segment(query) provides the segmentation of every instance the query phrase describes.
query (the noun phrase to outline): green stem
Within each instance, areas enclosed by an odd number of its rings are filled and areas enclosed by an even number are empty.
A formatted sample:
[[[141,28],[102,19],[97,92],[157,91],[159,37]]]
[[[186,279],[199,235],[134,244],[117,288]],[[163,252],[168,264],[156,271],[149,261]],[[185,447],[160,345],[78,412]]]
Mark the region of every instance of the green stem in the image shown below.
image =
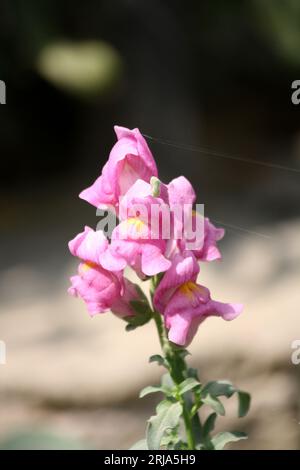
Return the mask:
[[[171,377],[176,387],[178,388],[180,384],[186,377],[187,366],[184,360],[172,343],[168,340],[166,331],[160,314],[154,311],[153,313],[153,317],[155,321],[162,349],[168,364]],[[193,404],[189,398],[178,395],[180,401],[183,409],[183,418],[186,432],[188,448],[194,451],[196,444],[195,434],[200,433],[201,427],[198,414],[193,417],[191,415],[191,411]]]

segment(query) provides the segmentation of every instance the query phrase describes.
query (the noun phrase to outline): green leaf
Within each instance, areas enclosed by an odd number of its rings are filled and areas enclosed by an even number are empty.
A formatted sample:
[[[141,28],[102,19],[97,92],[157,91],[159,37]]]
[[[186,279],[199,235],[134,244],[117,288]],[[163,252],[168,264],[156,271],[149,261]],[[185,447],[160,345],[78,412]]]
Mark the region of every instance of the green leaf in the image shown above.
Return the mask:
[[[161,407],[159,413],[156,415],[151,417],[148,423],[147,431],[146,435],[147,443],[149,450],[159,450],[160,448],[161,441],[165,433],[169,429],[173,429],[178,425],[180,417],[182,413],[182,408],[181,404],[177,402],[175,403],[169,402],[170,405]]]
[[[164,449],[171,450],[180,449],[183,443],[182,442],[180,437],[178,433],[178,430],[179,426],[177,425],[176,427],[170,430],[167,430],[161,441],[160,447]]]
[[[239,417],[243,417],[247,414],[250,407],[251,399],[251,397],[249,393],[241,391],[238,391],[238,402],[239,400],[238,415]]]
[[[217,414],[224,416],[225,414],[225,409],[223,405],[220,400],[216,397],[214,397],[209,394],[205,395],[207,396],[201,398],[202,402],[207,405],[211,407]]]
[[[138,284],[134,284],[135,289],[138,295],[142,301],[143,301],[149,306],[148,298],[147,297],[145,293],[141,287]]]
[[[201,395],[205,397],[208,394],[215,398],[220,396],[224,396],[230,398],[236,392],[238,396],[239,405],[238,410],[238,416],[242,417],[246,415],[250,407],[251,397],[249,393],[241,391],[234,387],[230,382],[226,381],[212,381],[205,385],[201,390]],[[203,403],[204,401],[203,397],[202,399]]]
[[[199,380],[198,375],[198,370],[194,368],[188,368],[187,374],[189,378],[190,377],[191,377],[197,380]]]
[[[176,400],[174,398],[170,397],[164,399],[159,403],[158,404],[156,408],[156,413],[159,414],[164,411],[164,410],[169,408],[172,405],[170,404],[176,403]]]
[[[150,321],[151,317],[151,311],[148,302],[144,300],[133,300],[129,302],[134,310],[135,310],[136,314],[132,316],[128,316],[124,318],[125,322],[126,320],[128,324],[126,327],[126,331],[131,331],[137,328],[138,327],[143,325]]]
[[[165,373],[167,374],[163,374],[161,381],[161,385],[165,388],[169,389],[173,389],[174,387],[174,383],[169,373]]]
[[[129,450],[148,450],[147,443],[146,439],[143,439],[138,441],[132,446],[131,446]]]
[[[209,382],[202,388],[201,392],[204,397],[207,393],[214,397],[223,396],[229,398],[237,391],[235,387],[229,382],[224,380],[225,381],[213,381]]]
[[[183,359],[187,358],[185,357],[192,354],[187,350],[180,347],[178,347],[177,352],[180,356]],[[176,345],[175,348],[176,350]]]
[[[215,450],[222,450],[226,444],[230,443],[231,442],[236,442],[240,440],[247,439],[247,435],[245,433],[241,432],[221,432],[219,433],[213,437],[212,442],[213,445]]]
[[[202,384],[195,379],[191,377],[189,377],[182,382],[180,383],[178,392],[179,390],[180,395],[182,395],[187,392],[200,386]]]
[[[217,414],[215,413],[213,413],[209,415],[205,422],[203,426],[203,431],[202,429],[203,434],[205,437],[207,436],[214,430],[216,418],[217,418]]]
[[[166,366],[166,362],[164,358],[160,355],[156,354],[158,355],[153,355],[149,358],[149,362],[151,363],[153,362],[157,362],[159,365]]]
[[[203,443],[198,443],[197,445],[196,443],[195,449],[198,450],[205,450],[205,447]]]
[[[131,299],[130,304],[137,314],[144,316],[146,314],[151,313],[150,310],[148,302],[144,300],[132,300]]]
[[[161,386],[146,386],[146,387],[142,389],[139,395],[139,398],[142,398],[150,394],[159,392],[167,394],[170,393],[170,390],[165,388]]]

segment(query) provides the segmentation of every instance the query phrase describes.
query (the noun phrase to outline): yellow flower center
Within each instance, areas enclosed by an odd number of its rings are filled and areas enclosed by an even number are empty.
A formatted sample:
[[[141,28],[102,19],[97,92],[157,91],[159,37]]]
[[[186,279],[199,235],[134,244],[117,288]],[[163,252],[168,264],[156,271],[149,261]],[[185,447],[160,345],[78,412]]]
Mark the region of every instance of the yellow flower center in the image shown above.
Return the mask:
[[[97,266],[97,264],[93,262],[87,262],[81,265],[81,269],[84,273],[85,272],[92,268],[96,268]]]
[[[191,300],[198,294],[204,293],[202,287],[191,281],[188,281],[180,286],[179,290],[180,292]]]
[[[140,233],[145,225],[145,223],[136,217],[132,217],[132,218],[127,219],[126,224],[129,226],[133,226],[138,233]]]

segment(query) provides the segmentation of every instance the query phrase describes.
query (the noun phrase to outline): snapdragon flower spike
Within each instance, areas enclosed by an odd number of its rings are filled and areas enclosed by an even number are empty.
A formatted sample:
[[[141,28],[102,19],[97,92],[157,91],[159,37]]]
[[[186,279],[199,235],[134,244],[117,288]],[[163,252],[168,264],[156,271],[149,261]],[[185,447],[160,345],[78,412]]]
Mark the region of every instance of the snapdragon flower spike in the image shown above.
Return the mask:
[[[113,209],[118,212],[119,197],[124,195],[137,179],[141,179],[149,183],[151,176],[157,176],[157,167],[151,152],[144,138],[137,128],[132,130],[115,125],[114,129],[118,139],[111,151],[107,162],[103,168],[102,173],[90,187],[82,191],[78,196],[98,208],[108,208]]]
[[[122,200],[120,206],[120,213],[121,223],[112,231],[111,243],[102,257],[102,264],[107,269],[124,269],[126,265],[131,266],[137,273],[142,278],[146,276],[152,276],[168,270],[172,263],[164,255],[166,248],[166,242],[161,235],[161,229],[162,225],[160,221],[165,210],[169,216],[169,208],[164,199],[160,197],[156,197],[152,196],[152,188],[150,184],[138,179],[128,191]],[[163,211],[159,213],[158,219],[152,216],[151,210],[154,207]]]
[[[209,316],[219,316],[226,320],[231,320],[237,317],[241,312],[243,308],[242,304],[224,303],[212,300],[208,289],[201,285],[197,284],[196,280],[199,272],[199,266],[195,257],[190,251],[184,253],[175,255],[171,267],[165,274],[157,288],[154,297],[154,306],[160,313],[164,315],[165,323],[168,330],[168,336],[169,340],[180,346],[187,346],[192,340],[200,324]]]
[[[93,231],[90,227],[85,227],[85,230],[68,243],[71,254],[78,257],[83,261],[79,265],[77,276],[71,276],[71,286],[67,291],[72,295],[83,299],[91,316],[100,313],[111,311],[117,315],[123,317],[131,316],[135,314],[130,302],[139,298],[135,285],[123,277],[123,272],[119,271],[115,272],[106,270],[101,264],[101,257],[107,248],[108,242],[101,231]]]

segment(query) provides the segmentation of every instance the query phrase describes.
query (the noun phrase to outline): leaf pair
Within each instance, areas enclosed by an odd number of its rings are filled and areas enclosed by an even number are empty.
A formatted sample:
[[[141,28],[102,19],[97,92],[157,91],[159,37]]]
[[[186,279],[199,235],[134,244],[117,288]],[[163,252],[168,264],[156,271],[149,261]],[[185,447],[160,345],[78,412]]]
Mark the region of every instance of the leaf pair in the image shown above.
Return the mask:
[[[148,386],[141,390],[139,397],[142,398],[150,394],[159,392],[163,393],[168,397],[172,397],[177,398],[184,395],[186,393],[197,388],[200,390],[200,383],[195,379],[191,377],[187,378],[176,387],[175,387],[173,382],[169,374],[164,374],[162,378],[161,385],[155,386]]]
[[[177,428],[183,411],[181,397],[188,392],[197,388],[200,390],[200,383],[192,377],[186,379],[176,386],[169,374],[164,374],[162,378],[161,385],[145,387],[140,393],[140,398],[150,394],[160,392],[164,394],[167,398],[158,405],[156,410],[157,414],[151,417],[148,423],[146,438],[147,448],[151,450],[160,449],[162,445],[167,447],[168,449],[183,448],[185,444],[180,439]],[[152,359],[161,362],[162,358],[159,356]]]
[[[238,417],[244,417],[247,413],[250,406],[251,398],[249,394],[234,387],[230,382],[226,381],[211,381],[206,384],[201,390],[201,401],[206,404],[210,406],[217,414],[224,416],[225,414],[225,409],[218,397],[223,396],[229,398],[236,393],[238,397]]]
[[[225,415],[225,409],[218,397],[223,396],[229,398],[237,392],[239,404],[238,411],[238,416],[242,417],[246,415],[250,406],[250,395],[246,392],[241,391],[237,389],[228,381],[212,381],[205,385],[201,390],[201,402],[211,407],[214,411],[214,413],[210,414],[203,425],[202,432],[202,441],[198,449],[217,450],[222,450],[227,443],[238,441],[242,439],[247,439],[247,434],[240,432],[220,432],[211,438],[210,435],[214,429],[217,415]]]

